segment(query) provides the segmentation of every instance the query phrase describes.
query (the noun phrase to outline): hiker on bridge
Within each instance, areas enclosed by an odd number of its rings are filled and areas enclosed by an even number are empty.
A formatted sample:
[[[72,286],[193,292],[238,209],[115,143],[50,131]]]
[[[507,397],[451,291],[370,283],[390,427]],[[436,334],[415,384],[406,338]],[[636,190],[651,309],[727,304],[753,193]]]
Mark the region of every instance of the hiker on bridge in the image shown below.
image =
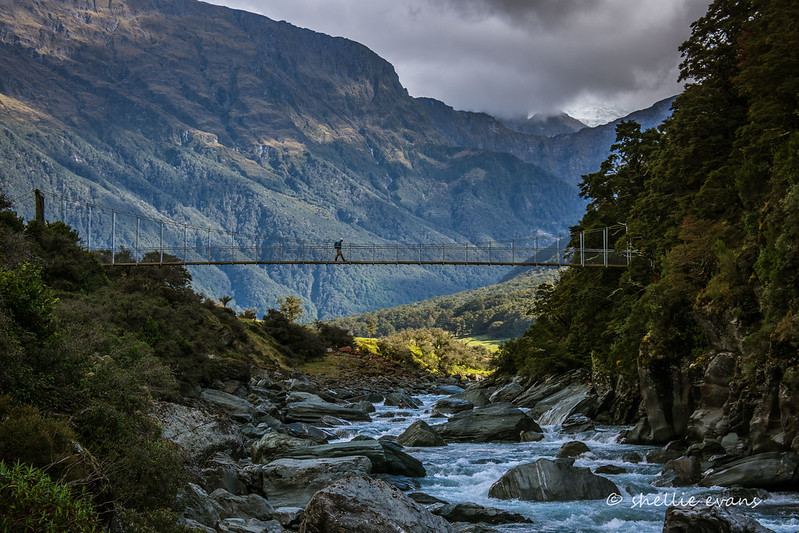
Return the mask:
[[[338,261],[340,257],[342,261],[347,262],[342,253],[343,238],[333,244],[336,251],[336,255],[334,261]]]

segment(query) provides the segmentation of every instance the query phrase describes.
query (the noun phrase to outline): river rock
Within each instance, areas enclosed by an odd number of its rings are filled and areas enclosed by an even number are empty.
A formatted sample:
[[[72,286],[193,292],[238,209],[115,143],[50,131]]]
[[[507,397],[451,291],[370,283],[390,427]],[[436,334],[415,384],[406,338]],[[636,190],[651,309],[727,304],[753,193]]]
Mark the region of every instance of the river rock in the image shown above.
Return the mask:
[[[451,397],[449,398],[443,398],[437,401],[433,406],[432,411],[436,414],[454,414],[459,412],[473,409],[476,406],[467,400],[460,398]]]
[[[569,416],[561,425],[561,433],[568,434],[574,434],[594,430],[595,428],[594,422],[584,414],[576,413]]]
[[[520,442],[520,432],[527,431],[543,432],[534,420],[521,410],[508,403],[500,403],[454,414],[446,423],[433,427],[445,441],[456,442],[486,442],[505,441]]]
[[[153,412],[161,425],[163,438],[173,442],[182,448],[190,459],[197,464],[202,464],[206,458],[220,450],[235,456],[242,454],[243,440],[239,427],[227,418],[209,413],[203,410],[167,402],[157,402]]]
[[[613,493],[619,493],[618,487],[608,479],[595,475],[587,468],[573,466],[572,461],[567,459],[550,460],[542,458],[532,463],[522,464],[511,469],[492,485],[487,496],[493,498],[544,501],[561,501],[598,499],[605,498]]]
[[[573,458],[586,453],[590,453],[590,448],[584,443],[580,441],[570,441],[563,444],[555,456],[558,458]]]
[[[646,412],[650,431],[649,436],[642,436],[642,441],[656,444],[666,442],[686,435],[689,419],[694,410],[693,397],[693,384],[697,370],[685,363],[677,364],[667,357],[662,357],[657,346],[645,339],[641,345],[641,354],[638,359],[638,371],[641,394]]]
[[[471,502],[454,504],[450,503],[437,506],[430,510],[435,514],[442,517],[451,522],[482,523],[492,525],[515,523],[532,523],[532,521],[520,514],[506,511],[500,509],[482,506]]]
[[[754,519],[733,507],[711,506],[700,505],[693,507],[672,506],[667,509],[662,533],[716,533],[720,532],[733,533],[775,533],[770,529],[766,528]]]
[[[625,462],[636,464],[642,462],[642,458],[639,453],[633,452],[629,452],[622,454],[621,459]]]
[[[365,440],[358,440],[284,450],[277,456],[288,458],[301,459],[334,458],[360,456],[368,457],[372,464],[372,473],[383,473],[413,477],[424,477],[426,473],[421,461],[405,453],[397,446],[385,441],[378,441],[370,438]]]
[[[464,392],[463,388],[457,385],[441,384],[436,389],[436,393],[444,395],[451,395],[458,394]]]
[[[676,487],[689,485],[697,483],[701,479],[702,475],[701,460],[696,456],[685,456],[667,461],[662,470],[661,474],[653,481],[653,485],[659,487]]]
[[[730,383],[736,372],[736,361],[732,353],[719,353],[712,358],[706,367],[700,389],[700,404],[689,417],[687,429],[687,436],[693,441],[701,441],[707,438],[721,438],[726,432],[728,422],[724,415],[724,406],[730,396]]]
[[[285,413],[285,418],[287,422],[305,422],[310,423],[319,422],[324,416],[329,416],[348,421],[371,421],[370,416],[363,411],[323,401],[301,401],[288,404]]]
[[[302,448],[317,445],[315,441],[308,439],[299,438],[275,431],[270,431],[265,434],[256,442],[251,445],[250,449],[250,453],[252,461],[258,463],[268,463],[279,456],[284,451],[296,448]]]
[[[769,452],[743,458],[712,469],[702,478],[699,484],[706,487],[715,486],[729,487],[733,485],[752,488],[796,490],[799,486],[799,474],[796,470],[799,466],[799,455],[792,452]]]
[[[408,447],[427,447],[446,446],[446,443],[431,426],[422,420],[417,420],[406,429],[403,433],[398,436],[396,440],[400,445]]]
[[[604,465],[597,467],[594,471],[595,474],[603,474],[614,475],[626,473],[628,471],[624,468],[616,465],[608,464],[609,465]]]
[[[664,448],[649,451],[646,455],[646,459],[648,463],[666,463],[667,461],[681,457],[685,454],[687,450],[684,441],[680,440],[669,442]]]
[[[422,402],[414,398],[402,390],[397,390],[399,391],[391,392],[385,395],[384,406],[395,406],[404,409],[415,409],[422,406]]]
[[[496,529],[482,524],[478,524],[463,522],[459,522],[457,523],[453,523],[452,526],[455,533],[501,533]]]
[[[448,502],[422,492],[412,492],[407,495],[416,502],[423,505],[444,504],[448,504]]]
[[[513,381],[496,390],[495,392],[490,395],[489,402],[494,403],[511,402],[523,392],[524,392],[524,388],[518,383]]]
[[[347,405],[347,407],[360,410],[368,413],[372,413],[376,412],[376,408],[372,403],[366,400],[361,400]]]
[[[450,397],[453,399],[461,399],[469,402],[476,407],[482,407],[489,404],[489,399],[485,392],[481,389],[470,389],[452,396]]]
[[[244,496],[234,495],[223,489],[217,489],[208,496],[213,500],[221,507],[220,516],[224,518],[247,517],[266,521],[272,518],[274,511],[274,507],[268,500],[257,494],[249,494]]]
[[[453,529],[445,519],[434,515],[425,508],[412,500],[396,488],[385,482],[364,477],[349,477],[337,481],[316,493],[306,507],[304,519],[299,533],[395,533],[404,531],[418,533],[452,533]]]
[[[315,493],[338,479],[353,475],[368,475],[372,469],[372,464],[367,457],[360,456],[350,457],[303,459],[278,459],[264,466],[261,470],[261,491],[275,507],[304,507]]]
[[[521,431],[520,434],[520,442],[538,442],[545,439],[545,435],[543,433],[535,431]]]

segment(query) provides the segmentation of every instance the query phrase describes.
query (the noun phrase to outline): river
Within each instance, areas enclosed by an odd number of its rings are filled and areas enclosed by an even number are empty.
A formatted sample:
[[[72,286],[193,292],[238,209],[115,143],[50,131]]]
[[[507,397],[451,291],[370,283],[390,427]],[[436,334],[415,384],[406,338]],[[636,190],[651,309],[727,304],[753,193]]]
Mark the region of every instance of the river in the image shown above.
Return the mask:
[[[632,451],[643,457],[655,447],[617,444],[616,438],[623,427],[599,426],[593,431],[570,435],[561,434],[558,426],[543,426],[546,438],[540,442],[520,443],[450,444],[444,447],[426,448],[408,448],[404,450],[422,461],[428,474],[420,480],[420,491],[452,503],[469,502],[519,513],[533,520],[534,524],[517,524],[491,527],[503,532],[599,532],[662,533],[666,509],[672,502],[688,506],[720,491],[699,487],[659,488],[650,484],[661,471],[662,465],[643,462],[636,464],[622,461],[621,456]],[[553,458],[564,443],[572,440],[581,440],[592,450],[590,456],[578,458],[574,466],[589,467],[592,471],[603,465],[615,465],[627,469],[626,474],[604,475],[621,489],[621,495],[607,500],[548,502],[506,501],[487,498],[490,486],[512,467],[542,458]],[[419,409],[403,409],[377,404],[371,422],[356,423],[337,430],[341,440],[348,440],[359,434],[375,437],[400,435],[414,420],[421,419],[433,425],[443,421],[439,418],[431,418],[431,406],[443,396],[425,395],[415,397],[424,403]],[[796,493],[769,493],[769,497],[763,501],[736,502],[739,510],[757,519],[762,525],[780,533],[793,533],[799,530],[799,498]]]

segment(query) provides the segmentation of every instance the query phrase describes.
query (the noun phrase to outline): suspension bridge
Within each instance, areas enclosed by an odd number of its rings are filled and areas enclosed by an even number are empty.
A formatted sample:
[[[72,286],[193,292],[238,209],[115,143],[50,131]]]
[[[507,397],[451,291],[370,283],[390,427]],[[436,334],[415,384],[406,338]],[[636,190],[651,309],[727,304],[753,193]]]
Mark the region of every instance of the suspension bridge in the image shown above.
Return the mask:
[[[226,231],[132,213],[51,193],[43,193],[37,189],[32,196],[35,200],[35,218],[47,222],[61,221],[77,231],[84,249],[97,254],[103,264],[109,266],[166,265],[196,266],[207,265],[451,265],[475,266],[627,267],[632,254],[628,245],[620,252],[618,244],[626,242],[626,226],[622,224],[568,234],[556,235],[542,233],[526,238],[474,243],[366,243],[344,242],[342,248],[343,259],[337,259],[333,241],[289,240],[251,233]]]

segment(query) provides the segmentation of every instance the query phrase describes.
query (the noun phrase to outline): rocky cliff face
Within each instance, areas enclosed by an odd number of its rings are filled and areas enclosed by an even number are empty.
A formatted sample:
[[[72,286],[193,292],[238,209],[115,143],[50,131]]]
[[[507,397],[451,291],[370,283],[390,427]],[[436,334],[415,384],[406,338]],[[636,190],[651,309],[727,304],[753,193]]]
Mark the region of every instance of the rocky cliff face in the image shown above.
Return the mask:
[[[742,325],[726,314],[697,312],[696,317],[711,345],[705,355],[693,364],[654,361],[651,354],[642,354],[643,363],[639,365],[640,388],[647,416],[628,437],[637,442],[661,443],[684,438],[690,443],[713,443],[732,457],[771,452],[799,451],[799,423],[796,414],[799,403],[799,382],[796,370],[774,362],[756,367],[751,356],[744,356],[741,341],[745,336]]]

